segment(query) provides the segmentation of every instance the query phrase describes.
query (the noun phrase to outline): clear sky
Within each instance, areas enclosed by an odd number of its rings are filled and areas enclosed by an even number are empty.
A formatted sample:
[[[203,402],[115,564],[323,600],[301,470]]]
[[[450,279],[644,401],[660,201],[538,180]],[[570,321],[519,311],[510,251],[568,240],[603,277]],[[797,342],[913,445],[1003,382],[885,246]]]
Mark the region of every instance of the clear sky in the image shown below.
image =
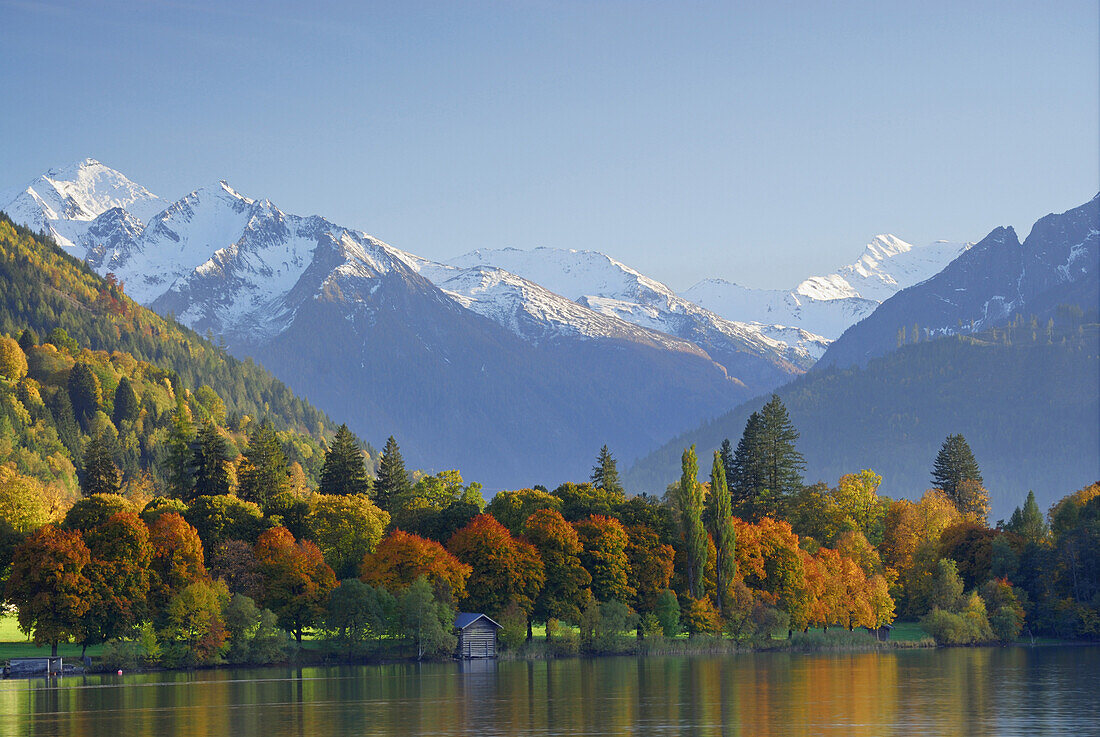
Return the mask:
[[[548,246],[602,250],[679,289],[712,275],[759,287],[785,287],[854,259],[872,235],[888,231],[912,242],[979,239],[997,225],[1014,225],[1024,236],[1035,218],[1084,203],[1100,189],[1100,22],[1096,0],[1050,2],[652,2],[645,0],[466,2],[164,2],[0,0],[0,189],[20,185],[52,166],[92,156],[172,199],[222,177],[244,194],[269,198],[285,211],[323,216],[429,258],[444,259],[479,247]]]

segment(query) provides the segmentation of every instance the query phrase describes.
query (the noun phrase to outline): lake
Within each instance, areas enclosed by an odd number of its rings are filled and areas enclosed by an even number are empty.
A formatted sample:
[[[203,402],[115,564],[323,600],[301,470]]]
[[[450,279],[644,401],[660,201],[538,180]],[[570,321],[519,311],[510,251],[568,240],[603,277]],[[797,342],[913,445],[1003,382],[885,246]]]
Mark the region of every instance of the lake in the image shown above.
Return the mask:
[[[393,734],[449,735],[460,734],[606,735],[623,733],[726,735],[1100,735],[1100,646],[1051,646],[897,651],[843,654],[758,653],[731,656],[574,659],[526,662],[489,662],[345,667],[226,670],[62,678],[61,682],[0,680],[0,735],[73,735],[96,737],[223,735],[268,737]]]

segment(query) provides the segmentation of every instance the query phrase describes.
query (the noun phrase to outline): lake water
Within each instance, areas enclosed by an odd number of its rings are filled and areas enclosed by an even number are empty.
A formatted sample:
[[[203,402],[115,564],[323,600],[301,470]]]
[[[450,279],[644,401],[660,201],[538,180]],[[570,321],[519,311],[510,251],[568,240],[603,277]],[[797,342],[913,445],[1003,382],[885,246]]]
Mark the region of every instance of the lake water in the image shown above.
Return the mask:
[[[59,682],[0,680],[0,735],[70,735],[96,737],[225,735],[235,737],[321,737],[329,735],[417,734],[541,735],[682,734],[717,735],[1100,735],[1100,646],[893,651],[851,654],[748,654],[732,656],[577,659],[529,662],[491,662],[290,669],[225,670],[141,675],[70,677]]]

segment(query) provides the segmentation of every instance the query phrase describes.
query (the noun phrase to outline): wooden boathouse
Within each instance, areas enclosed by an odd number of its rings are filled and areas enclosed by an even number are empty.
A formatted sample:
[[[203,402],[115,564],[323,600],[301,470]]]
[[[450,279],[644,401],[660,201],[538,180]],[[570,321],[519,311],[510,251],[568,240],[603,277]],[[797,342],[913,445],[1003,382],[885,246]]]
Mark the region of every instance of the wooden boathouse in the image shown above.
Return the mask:
[[[459,613],[455,620],[455,627],[458,631],[458,642],[457,655],[460,659],[495,658],[497,654],[497,633],[503,626],[483,614],[479,613]]]

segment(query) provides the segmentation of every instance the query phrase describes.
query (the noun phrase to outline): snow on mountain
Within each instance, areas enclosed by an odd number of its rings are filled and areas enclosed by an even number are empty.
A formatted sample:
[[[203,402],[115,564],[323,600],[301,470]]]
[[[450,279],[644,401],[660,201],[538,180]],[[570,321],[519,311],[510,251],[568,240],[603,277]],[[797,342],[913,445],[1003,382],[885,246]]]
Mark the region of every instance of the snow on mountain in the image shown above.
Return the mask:
[[[924,281],[939,272],[973,244],[939,241],[923,247],[916,247],[892,235],[877,235],[855,262],[827,275],[810,277],[789,291],[751,289],[720,279],[706,279],[684,291],[684,297],[726,318],[800,327],[831,340],[836,339],[849,327],[871,314],[881,302],[901,290]]]
[[[638,326],[667,333],[698,343],[722,364],[731,355],[775,356],[794,367],[807,368],[824,352],[826,344],[820,337],[801,330],[775,331],[766,326],[725,319],[677,295],[665,285],[602,253],[541,247],[526,251],[513,248],[497,249],[480,249],[451,260],[450,265],[462,267],[489,266],[500,268],[529,280],[606,316],[615,317]]]
[[[90,158],[72,165],[51,169],[20,190],[0,195],[0,207],[14,219],[35,229],[49,231],[62,246],[73,246],[76,238],[87,229],[85,224],[114,208],[121,208],[143,222],[164,208],[168,204],[141,186],[134,183],[118,172]]]

